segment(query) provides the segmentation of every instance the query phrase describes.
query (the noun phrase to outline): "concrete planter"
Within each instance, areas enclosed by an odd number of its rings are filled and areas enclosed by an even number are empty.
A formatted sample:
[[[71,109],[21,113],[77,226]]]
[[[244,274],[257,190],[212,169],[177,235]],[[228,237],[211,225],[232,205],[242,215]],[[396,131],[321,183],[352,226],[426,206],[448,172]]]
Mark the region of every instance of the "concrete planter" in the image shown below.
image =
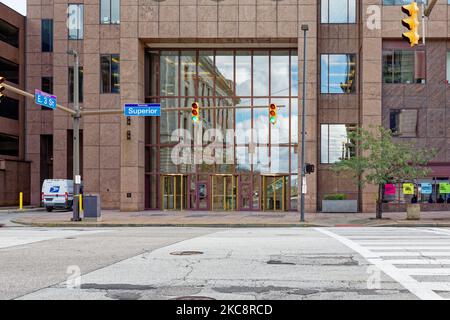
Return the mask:
[[[408,204],[407,207],[407,220],[420,220],[421,210],[420,204]]]
[[[357,200],[322,200],[322,212],[337,213],[357,213],[358,208],[357,204]]]

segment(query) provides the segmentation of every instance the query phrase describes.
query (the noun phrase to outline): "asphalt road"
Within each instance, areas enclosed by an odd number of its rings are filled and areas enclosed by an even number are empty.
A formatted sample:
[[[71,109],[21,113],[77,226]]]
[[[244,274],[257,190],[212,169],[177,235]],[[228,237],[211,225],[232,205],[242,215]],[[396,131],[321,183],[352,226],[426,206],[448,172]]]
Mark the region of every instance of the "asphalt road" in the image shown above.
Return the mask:
[[[193,228],[124,228],[54,229],[10,226],[0,228],[0,299],[177,299],[183,297],[204,297],[218,299],[450,299],[450,230],[427,228],[249,228],[223,229]]]

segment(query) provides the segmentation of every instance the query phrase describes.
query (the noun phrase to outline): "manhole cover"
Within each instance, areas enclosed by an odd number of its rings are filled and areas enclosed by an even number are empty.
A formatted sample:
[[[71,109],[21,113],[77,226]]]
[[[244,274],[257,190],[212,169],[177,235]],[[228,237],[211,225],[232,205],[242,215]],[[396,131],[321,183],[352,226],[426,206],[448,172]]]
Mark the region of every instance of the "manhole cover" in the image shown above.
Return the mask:
[[[204,253],[200,251],[178,251],[176,252],[172,252],[169,254],[174,255],[184,256],[187,255],[199,255]]]
[[[217,300],[213,298],[212,297],[200,296],[182,296],[184,297],[180,297],[169,299],[170,300]]]

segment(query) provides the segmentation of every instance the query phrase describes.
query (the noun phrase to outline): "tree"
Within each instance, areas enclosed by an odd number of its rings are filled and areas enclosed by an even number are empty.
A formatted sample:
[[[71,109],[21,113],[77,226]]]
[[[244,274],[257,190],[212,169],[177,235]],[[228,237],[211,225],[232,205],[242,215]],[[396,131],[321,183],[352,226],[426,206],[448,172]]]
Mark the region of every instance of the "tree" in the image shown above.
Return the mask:
[[[380,127],[371,127],[370,130],[359,128],[349,133],[349,138],[351,142],[357,146],[358,151],[356,155],[347,159],[343,159],[332,167],[333,171],[338,173],[343,172],[348,172],[357,182],[362,187],[367,184],[378,185],[378,190],[376,216],[377,220],[382,218],[382,206],[383,186],[387,183],[396,183],[411,182],[419,178],[427,176],[430,171],[426,166],[436,155],[436,149],[418,148],[413,142],[399,141],[394,141],[391,130]]]

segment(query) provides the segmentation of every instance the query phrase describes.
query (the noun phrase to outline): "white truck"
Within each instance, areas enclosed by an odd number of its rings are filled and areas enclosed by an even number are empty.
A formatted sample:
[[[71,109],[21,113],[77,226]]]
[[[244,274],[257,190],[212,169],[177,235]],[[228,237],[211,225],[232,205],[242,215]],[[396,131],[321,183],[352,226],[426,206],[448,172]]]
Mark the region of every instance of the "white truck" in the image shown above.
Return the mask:
[[[74,184],[73,180],[57,179],[48,179],[44,181],[42,186],[41,199],[43,204],[47,211],[50,212],[54,209],[71,209],[73,204],[73,200]]]

